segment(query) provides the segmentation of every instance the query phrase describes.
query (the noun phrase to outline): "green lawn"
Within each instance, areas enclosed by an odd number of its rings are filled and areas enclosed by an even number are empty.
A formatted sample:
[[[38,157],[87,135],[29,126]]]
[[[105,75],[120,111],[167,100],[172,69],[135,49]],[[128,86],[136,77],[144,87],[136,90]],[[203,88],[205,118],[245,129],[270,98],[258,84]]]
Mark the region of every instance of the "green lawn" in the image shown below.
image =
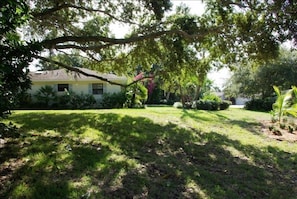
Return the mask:
[[[110,110],[53,111],[15,111],[10,118],[20,129],[21,137],[17,139],[7,139],[4,147],[0,148],[0,198],[136,198],[257,198],[281,198],[288,199],[297,197],[297,144],[269,139],[261,133],[260,120],[270,120],[270,115],[266,113],[254,112],[238,109],[233,109],[217,112],[197,111],[160,107],[158,108]]]

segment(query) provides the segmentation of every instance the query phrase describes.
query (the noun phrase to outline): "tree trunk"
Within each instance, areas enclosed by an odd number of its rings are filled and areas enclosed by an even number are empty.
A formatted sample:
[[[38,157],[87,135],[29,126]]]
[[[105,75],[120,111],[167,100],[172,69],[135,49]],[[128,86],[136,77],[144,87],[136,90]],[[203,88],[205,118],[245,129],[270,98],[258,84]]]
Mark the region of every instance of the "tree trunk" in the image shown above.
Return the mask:
[[[166,95],[166,101],[168,102],[170,98],[170,92],[167,92]]]
[[[182,87],[180,84],[179,89],[180,87],[180,92],[182,104],[185,109],[185,101],[183,92]]]
[[[196,90],[195,95],[193,101],[199,100],[198,99],[200,93],[201,87],[200,84],[199,86],[198,84]]]

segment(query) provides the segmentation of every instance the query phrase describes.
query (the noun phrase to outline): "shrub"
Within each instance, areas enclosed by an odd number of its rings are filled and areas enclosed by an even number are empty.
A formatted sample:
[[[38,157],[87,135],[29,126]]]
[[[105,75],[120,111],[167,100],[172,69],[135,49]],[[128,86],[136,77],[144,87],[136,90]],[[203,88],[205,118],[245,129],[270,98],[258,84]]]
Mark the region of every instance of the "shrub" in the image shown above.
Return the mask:
[[[267,98],[263,99],[253,99],[247,102],[246,101],[245,108],[245,109],[249,110],[260,111],[265,111],[267,112],[272,110],[272,105],[275,101],[275,98]]]
[[[96,102],[95,98],[92,95],[86,94],[81,93],[80,95],[73,93],[74,94],[70,94],[70,108],[75,109],[91,108]]]
[[[45,86],[40,88],[37,92],[35,96],[37,100],[37,104],[38,104],[44,107],[45,108],[49,108],[53,103],[56,99],[56,93],[53,87],[47,85]]]
[[[207,105],[211,108],[207,110],[215,110],[213,111],[219,110],[219,106],[220,102],[215,101],[211,100],[206,100],[205,103],[210,105]]]
[[[53,104],[52,108],[59,109],[78,109],[93,108],[96,103],[96,101],[93,95],[81,93],[82,94],[77,94],[71,91],[67,91],[62,95],[57,97],[57,102],[54,104]]]
[[[220,102],[223,100],[221,98],[216,95],[212,93],[208,94],[204,96],[203,97],[202,99],[206,101],[211,101]]]
[[[174,101],[175,100],[169,99],[170,100],[163,99],[161,101],[160,99],[160,104],[168,105],[172,105],[173,107]]]
[[[220,102],[215,101],[211,100],[200,100],[193,102],[192,107],[192,108],[200,110],[219,110],[219,108]]]
[[[261,99],[253,99],[249,101],[245,103],[245,104],[244,108],[248,110],[260,110],[263,105],[263,100]]]
[[[71,98],[70,92],[65,92],[64,94],[57,97],[57,103],[54,105],[58,108],[67,109],[67,108],[71,108],[70,104]]]
[[[127,99],[125,92],[121,92],[117,93],[105,93],[104,92],[103,97],[100,103],[102,108],[109,108],[107,109],[114,108],[123,108],[124,104],[126,103]]]
[[[224,100],[220,102],[219,105],[219,109],[221,110],[225,110],[229,108],[229,106],[233,103],[230,101]]]
[[[148,91],[144,85],[140,83],[136,83],[128,87],[126,91],[126,103],[125,103],[127,107],[132,108],[143,108],[144,106],[145,101],[147,101],[148,93]]]
[[[56,93],[51,96],[55,96],[55,98],[51,98],[45,103],[40,100],[43,99],[39,96],[37,96],[41,94],[36,94],[37,99],[37,103],[32,104],[32,108],[45,109],[51,108],[52,109],[79,109],[92,108],[96,104],[96,100],[93,95],[81,93],[82,94],[76,94],[75,92],[66,90],[63,95],[57,95]]]
[[[31,107],[33,103],[31,94],[30,94],[26,92],[22,92],[22,94],[21,92],[19,96],[18,94],[18,103],[16,107],[16,108],[21,109],[25,108],[29,108]]]
[[[93,95],[87,94],[85,94],[81,93],[80,95],[76,94],[72,94],[70,102],[71,106],[70,108],[77,109],[92,108],[95,103],[96,105],[96,101]]]

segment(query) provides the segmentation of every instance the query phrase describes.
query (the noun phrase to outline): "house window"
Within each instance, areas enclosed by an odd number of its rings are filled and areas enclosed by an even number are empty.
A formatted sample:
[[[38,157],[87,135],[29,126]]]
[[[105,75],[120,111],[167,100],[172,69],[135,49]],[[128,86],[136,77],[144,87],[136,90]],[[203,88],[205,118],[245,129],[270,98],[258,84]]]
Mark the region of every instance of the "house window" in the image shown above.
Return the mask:
[[[92,86],[92,94],[96,95],[103,94],[103,83],[93,83]]]
[[[69,84],[58,84],[58,92],[64,92],[66,90],[70,91],[69,90]]]

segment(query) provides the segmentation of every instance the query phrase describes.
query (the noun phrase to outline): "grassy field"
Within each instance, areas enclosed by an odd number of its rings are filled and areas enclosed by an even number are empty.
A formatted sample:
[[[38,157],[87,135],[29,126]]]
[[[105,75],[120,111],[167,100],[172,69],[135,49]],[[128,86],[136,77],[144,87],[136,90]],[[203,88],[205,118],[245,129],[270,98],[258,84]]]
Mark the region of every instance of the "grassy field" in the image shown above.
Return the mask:
[[[142,109],[59,111],[15,111],[10,118],[20,129],[21,136],[17,139],[11,139],[2,140],[0,151],[0,198],[136,198],[245,198],[281,198],[288,199],[297,197],[297,144],[271,139],[262,134],[260,120],[270,120],[270,114],[236,109],[215,112],[184,110],[164,107],[152,108]]]

